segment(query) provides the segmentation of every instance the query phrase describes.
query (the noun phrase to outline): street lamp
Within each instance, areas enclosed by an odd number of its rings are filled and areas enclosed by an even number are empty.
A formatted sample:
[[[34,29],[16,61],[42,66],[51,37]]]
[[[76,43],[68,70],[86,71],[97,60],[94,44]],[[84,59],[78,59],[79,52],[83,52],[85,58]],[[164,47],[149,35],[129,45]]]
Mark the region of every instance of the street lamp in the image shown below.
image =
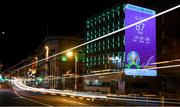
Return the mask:
[[[45,46],[46,54],[46,61],[48,61],[49,53],[49,47],[47,46]]]
[[[77,61],[76,60],[77,54],[78,53],[74,52],[74,56],[75,66],[75,76],[74,74],[75,82],[74,89],[76,92],[77,88]],[[72,51],[68,51],[66,54],[67,57],[72,57],[73,56],[73,52]]]
[[[45,54],[46,58],[45,58],[47,63],[45,67],[47,67],[45,69],[47,70],[45,74],[46,75],[48,75],[50,72],[50,76],[52,74],[50,69],[49,68],[48,58],[49,56],[49,48],[46,44],[45,48],[46,52]],[[51,87],[51,80],[50,82],[50,89]]]
[[[72,57],[73,56],[73,52],[72,51],[68,51],[66,54],[67,57]]]
[[[36,62],[35,60],[36,64],[36,68],[38,65],[38,57],[35,57]]]

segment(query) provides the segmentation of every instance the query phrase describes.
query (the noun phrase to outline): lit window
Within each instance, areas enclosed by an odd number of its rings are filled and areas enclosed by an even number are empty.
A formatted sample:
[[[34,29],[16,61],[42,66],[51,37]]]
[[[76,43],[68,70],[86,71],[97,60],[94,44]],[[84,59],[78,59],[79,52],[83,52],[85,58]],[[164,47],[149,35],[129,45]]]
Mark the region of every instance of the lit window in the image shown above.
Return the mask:
[[[92,57],[90,57],[90,62],[92,62]]]
[[[90,65],[91,67],[92,63],[91,61],[89,65]]]
[[[105,46],[103,44],[103,50],[105,50]]]
[[[98,56],[98,60],[100,61],[100,56]]]
[[[120,41],[118,41],[118,47],[120,47]]]

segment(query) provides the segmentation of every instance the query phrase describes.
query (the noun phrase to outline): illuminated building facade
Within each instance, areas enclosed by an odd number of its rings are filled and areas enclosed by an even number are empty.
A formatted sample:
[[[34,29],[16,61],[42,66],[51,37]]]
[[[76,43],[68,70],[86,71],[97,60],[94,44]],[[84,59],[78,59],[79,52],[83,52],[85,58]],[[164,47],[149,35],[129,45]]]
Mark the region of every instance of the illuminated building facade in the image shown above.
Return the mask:
[[[123,68],[124,50],[124,44],[123,40],[124,40],[123,32],[115,34],[113,36],[105,38],[95,42],[88,44],[85,49],[86,51],[86,64],[87,74],[92,73],[92,71],[102,70],[115,69],[117,70]],[[123,27],[123,23],[124,17],[122,13],[122,7],[121,5],[117,5],[112,8],[106,10],[86,20],[86,33],[85,35],[86,41],[89,41],[97,38],[103,35],[107,34]]]
[[[144,68],[156,66],[151,64],[156,62],[156,24],[155,19],[151,20],[132,27],[120,32],[114,34],[110,36],[91,43],[87,45],[85,49],[86,51],[86,74],[95,76],[89,76],[85,77],[84,82],[84,89],[94,91],[100,90],[101,92],[108,93],[119,93],[132,92],[132,88],[144,88],[144,90],[148,88],[154,91],[151,87],[157,87],[157,84],[151,84],[153,78],[155,81],[155,76],[157,75],[156,70],[144,70]],[[108,9],[86,20],[86,32],[85,37],[87,42],[127,26],[136,22],[139,20],[142,20],[153,15],[155,15],[155,11],[137,6],[129,4],[123,5],[118,4]],[[140,78],[145,75],[147,77]],[[100,74],[98,76],[93,74]],[[137,78],[133,77],[137,76]],[[146,86],[144,87],[140,86]]]
[[[124,68],[124,53],[124,32],[120,32],[113,35],[91,43],[87,45],[86,45],[85,49],[86,53],[85,58],[86,66],[86,70],[85,74],[92,74],[112,72],[122,71],[120,70]],[[112,7],[86,20],[86,29],[85,34],[86,42],[95,39],[99,37],[117,30],[123,27],[124,27],[124,18],[123,5],[118,4]],[[113,90],[113,92],[114,92],[119,89],[117,84],[121,84],[122,80],[122,74],[118,74],[116,75],[112,75],[92,77],[85,77],[84,82],[85,85],[84,88],[86,90],[96,91],[97,89],[103,92],[109,92]],[[123,87],[120,91],[124,91]]]

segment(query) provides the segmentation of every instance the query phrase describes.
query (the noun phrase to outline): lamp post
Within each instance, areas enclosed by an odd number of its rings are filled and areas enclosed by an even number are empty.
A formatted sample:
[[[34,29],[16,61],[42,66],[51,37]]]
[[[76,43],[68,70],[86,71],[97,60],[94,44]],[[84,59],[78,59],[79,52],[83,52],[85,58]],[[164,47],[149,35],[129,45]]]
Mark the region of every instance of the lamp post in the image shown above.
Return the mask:
[[[49,53],[49,48],[46,44],[45,48],[46,52],[45,50],[46,62],[47,62],[46,65],[46,70],[47,70],[45,73],[46,76],[46,72],[47,72],[47,76],[48,75],[49,71],[51,76],[51,71],[50,73],[48,61]],[[51,81],[50,83],[50,89],[51,87]]]
[[[74,89],[76,92],[77,88],[77,53],[75,51],[75,84]]]
[[[74,56],[74,63],[75,65],[74,64],[75,68],[75,76],[74,74],[75,82],[74,89],[76,92],[77,88],[77,60],[76,62],[77,53],[75,51],[73,56],[73,52],[72,51],[68,51],[66,54],[67,57],[71,57]]]
[[[36,66],[38,66],[38,57],[35,57],[36,62]]]

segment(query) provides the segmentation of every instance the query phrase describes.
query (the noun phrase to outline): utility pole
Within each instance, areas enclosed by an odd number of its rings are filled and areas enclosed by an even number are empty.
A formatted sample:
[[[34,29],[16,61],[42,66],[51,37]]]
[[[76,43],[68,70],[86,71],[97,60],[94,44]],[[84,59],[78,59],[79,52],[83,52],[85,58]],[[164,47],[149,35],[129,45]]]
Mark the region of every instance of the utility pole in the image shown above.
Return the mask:
[[[74,90],[77,91],[77,52],[75,52],[75,85]]]

